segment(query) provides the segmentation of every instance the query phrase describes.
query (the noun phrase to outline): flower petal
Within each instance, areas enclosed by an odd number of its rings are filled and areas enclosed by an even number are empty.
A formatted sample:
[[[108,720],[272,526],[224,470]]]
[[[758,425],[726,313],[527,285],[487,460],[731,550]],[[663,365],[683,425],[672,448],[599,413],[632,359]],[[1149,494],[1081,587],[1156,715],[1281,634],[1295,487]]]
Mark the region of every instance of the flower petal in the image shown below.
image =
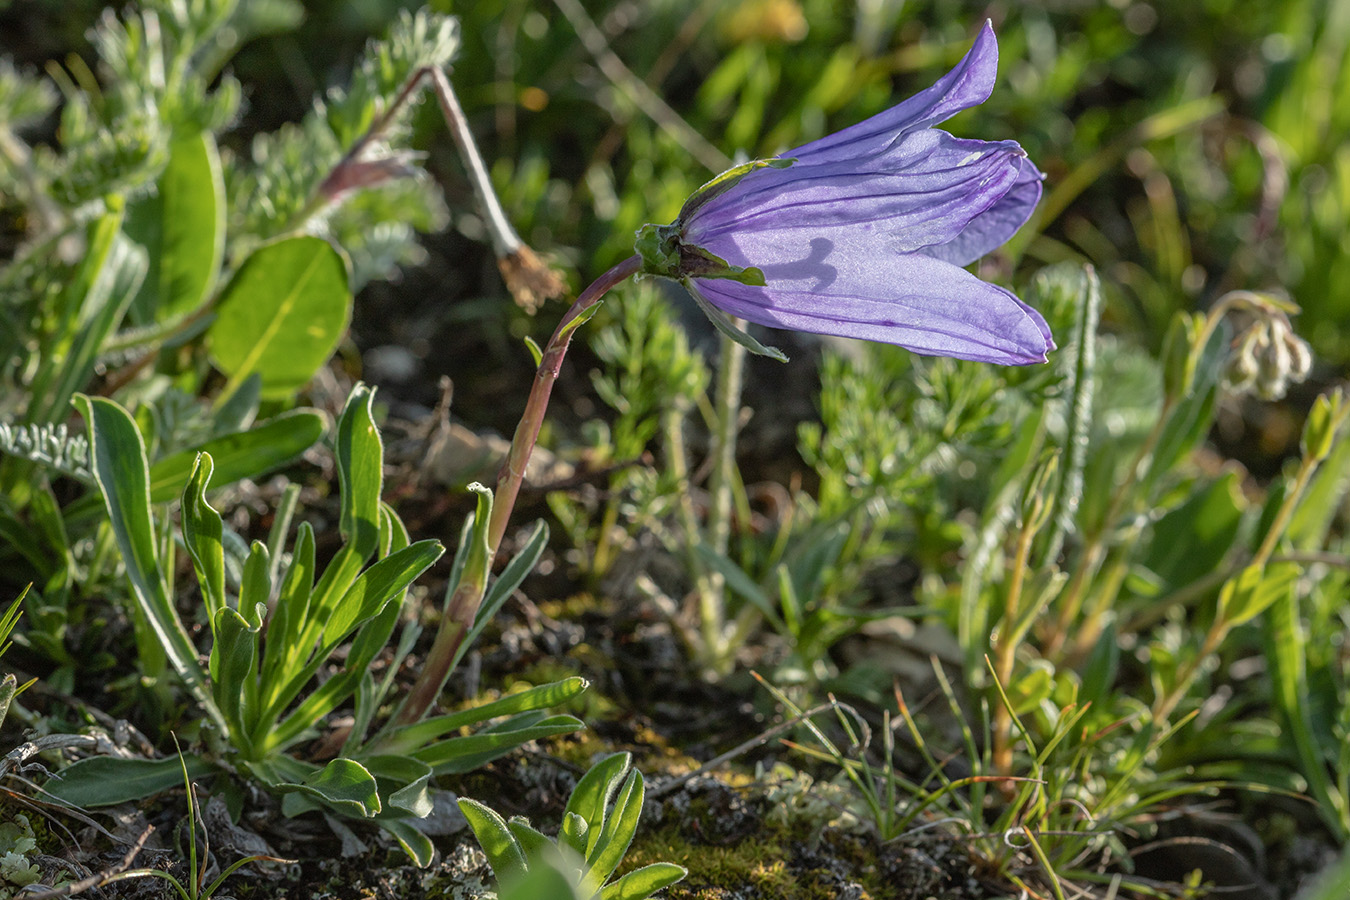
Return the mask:
[[[922,248],[921,253],[961,266],[967,265],[1008,241],[1031,216],[1041,197],[1043,174],[1024,156],[1019,161],[1020,171],[1014,184],[993,206],[972,219],[961,233],[948,241]]]
[[[762,288],[728,281],[694,279],[705,298],[726,312],[761,325],[899,344],[918,354],[946,356],[1002,364],[1021,365],[1046,362],[1046,353],[1054,347],[1048,327],[1040,315],[1002,288],[983,282],[959,267],[919,254],[894,255],[873,253],[859,256],[822,245],[828,242],[818,238],[810,242],[814,257],[763,266],[768,284]]]
[[[741,233],[808,229],[816,236],[833,238],[832,229],[849,228],[848,239],[870,234],[877,251],[908,252],[952,241],[967,231],[972,221],[995,208],[1023,174],[1024,151],[1014,141],[990,142],[957,139],[940,130],[926,129],[911,134],[885,154],[885,163],[859,169],[848,162],[761,170],[699,208],[685,225],[684,240],[722,256],[720,248]]]
[[[997,71],[998,49],[991,23],[987,20],[967,55],[949,72],[931,86],[888,110],[854,125],[783,154],[784,158],[795,158],[802,163],[816,164],[853,158],[883,149],[895,139],[898,133],[937,124],[961,111],[983,103],[992,92]]]

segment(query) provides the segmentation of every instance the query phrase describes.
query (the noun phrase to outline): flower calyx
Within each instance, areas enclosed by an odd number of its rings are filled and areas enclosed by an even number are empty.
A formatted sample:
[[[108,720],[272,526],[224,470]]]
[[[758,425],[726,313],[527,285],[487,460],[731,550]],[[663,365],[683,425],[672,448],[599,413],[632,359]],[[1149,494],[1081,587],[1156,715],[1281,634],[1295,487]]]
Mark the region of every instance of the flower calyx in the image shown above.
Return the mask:
[[[645,225],[636,233],[635,250],[644,263],[640,275],[666,277],[682,282],[690,278],[719,278],[732,280],[749,285],[764,286],[766,281],[760,268],[735,266],[703,248],[685,243],[683,239],[683,221],[678,220],[670,225]]]

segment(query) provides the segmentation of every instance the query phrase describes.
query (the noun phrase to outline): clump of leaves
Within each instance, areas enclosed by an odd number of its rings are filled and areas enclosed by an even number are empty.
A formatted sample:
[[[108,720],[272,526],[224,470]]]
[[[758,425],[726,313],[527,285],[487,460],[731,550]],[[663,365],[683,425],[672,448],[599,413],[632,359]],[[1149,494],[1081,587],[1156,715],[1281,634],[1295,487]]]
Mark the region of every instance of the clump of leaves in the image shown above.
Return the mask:
[[[411,542],[397,514],[381,501],[383,445],[373,417],[373,391],[358,384],[337,423],[335,446],[341,490],[341,548],[321,573],[316,566],[314,530],[304,522],[289,553],[282,553],[290,512],[281,515],[268,544],[254,541],[244,557],[236,585],[226,579],[224,522],[206,499],[213,463],[210,453],[199,454],[182,496],[182,542],[192,561],[213,642],[204,668],[174,601],[172,558],[165,551],[150,506],[151,483],[142,434],[129,413],[107,398],[79,398],[90,427],[91,466],[133,589],[141,666],[170,665],[207,717],[202,754],[186,756],[195,776],[223,762],[285,795],[282,808],[290,816],[315,808],[375,823],[396,837],[414,859],[425,865],[433,855],[429,839],[410,822],[431,812],[432,776],[470,770],[532,740],[572,731],[583,725],[575,717],[542,713],[586,689],[580,677],[526,690],[458,713],[424,719],[425,706],[405,717],[391,694],[395,675],[421,632],[415,624],[405,626],[384,677],[377,682],[370,668],[392,641],[410,584],[443,553],[438,541]],[[177,778],[177,759],[146,761],[96,757],[69,766],[47,788],[56,796],[88,807],[124,802],[171,786]],[[493,585],[461,653],[536,563],[548,536],[542,526]],[[356,722],[346,734],[338,757],[321,766],[286,752],[296,744],[316,737],[331,713],[353,703]],[[481,488],[478,514],[466,530],[456,560],[450,595],[487,526],[487,490]],[[391,702],[396,708],[377,730],[376,718]]]
[[[688,871],[673,863],[655,862],[611,881],[636,833],[644,797],[644,783],[640,772],[630,768],[631,754],[618,752],[599,761],[579,780],[567,802],[557,839],[551,839],[530,825],[522,816],[507,820],[479,801],[461,797],[458,803],[486,854],[503,897],[525,898],[530,896],[575,897],[581,900],[642,900],[684,878]],[[566,888],[567,894],[534,892],[553,885]]]

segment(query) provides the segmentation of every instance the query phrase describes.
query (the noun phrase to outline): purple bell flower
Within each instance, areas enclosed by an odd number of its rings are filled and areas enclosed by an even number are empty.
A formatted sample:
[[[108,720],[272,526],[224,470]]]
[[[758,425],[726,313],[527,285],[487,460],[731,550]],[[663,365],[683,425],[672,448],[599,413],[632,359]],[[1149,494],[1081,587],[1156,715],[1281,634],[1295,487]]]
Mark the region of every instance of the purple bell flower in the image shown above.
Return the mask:
[[[646,226],[638,235],[645,272],[680,279],[719,327],[730,328],[727,314],[762,325],[893,343],[918,353],[1013,365],[1040,363],[1055,345],[1043,317],[1005,289],[983,282],[962,268],[1007,241],[1030,216],[1040,198],[1042,176],[1016,142],[959,139],[932,126],[989,98],[997,72],[997,43],[990,23],[985,24],[968,55],[936,84],[883,113],[770,160],[751,163],[719,176],[694,195],[671,226]],[[737,331],[733,336],[757,350],[782,357]]]

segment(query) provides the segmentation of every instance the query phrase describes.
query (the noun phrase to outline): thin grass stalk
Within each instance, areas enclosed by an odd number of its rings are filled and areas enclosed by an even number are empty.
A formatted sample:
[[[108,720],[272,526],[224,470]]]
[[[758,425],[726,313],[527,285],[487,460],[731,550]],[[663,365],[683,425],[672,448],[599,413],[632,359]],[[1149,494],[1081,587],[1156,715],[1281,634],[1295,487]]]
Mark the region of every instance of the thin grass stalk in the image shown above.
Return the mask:
[[[715,428],[714,443],[714,462],[710,483],[711,500],[706,526],[707,541],[715,553],[725,555],[729,546],[736,465],[735,447],[739,424],[745,347],[722,335],[717,385],[714,401]],[[700,621],[706,655],[704,662],[716,673],[725,673],[729,668],[734,647],[729,646],[725,625],[725,583],[720,573],[708,572],[709,589],[700,593]],[[743,323],[733,320],[737,328]]]

